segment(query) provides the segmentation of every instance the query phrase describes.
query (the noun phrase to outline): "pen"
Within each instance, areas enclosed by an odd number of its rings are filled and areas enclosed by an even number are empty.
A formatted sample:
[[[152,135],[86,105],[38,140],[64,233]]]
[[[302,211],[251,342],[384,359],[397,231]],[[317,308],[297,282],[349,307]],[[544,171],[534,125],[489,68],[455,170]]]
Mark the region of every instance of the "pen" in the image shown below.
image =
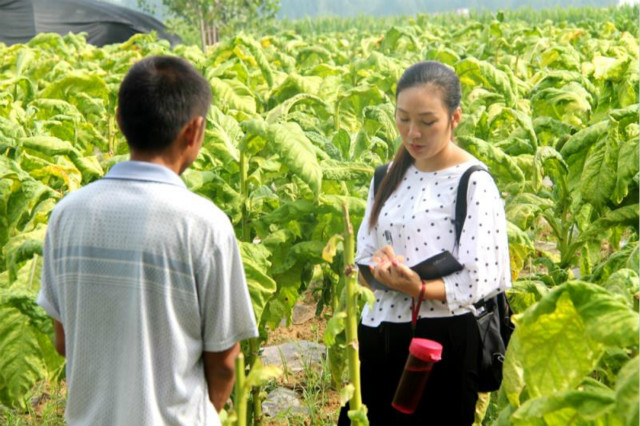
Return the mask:
[[[393,245],[392,235],[390,231],[389,230],[385,230],[383,233],[383,235],[387,244],[392,245]]]

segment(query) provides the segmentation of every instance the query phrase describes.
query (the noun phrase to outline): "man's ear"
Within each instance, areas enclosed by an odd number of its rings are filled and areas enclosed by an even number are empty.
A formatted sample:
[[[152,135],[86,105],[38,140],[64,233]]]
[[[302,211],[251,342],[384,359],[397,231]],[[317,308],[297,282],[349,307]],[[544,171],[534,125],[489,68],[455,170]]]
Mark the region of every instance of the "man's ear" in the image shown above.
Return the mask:
[[[183,128],[182,134],[187,145],[191,146],[200,142],[205,129],[206,124],[206,120],[201,116],[196,116],[191,119]]]

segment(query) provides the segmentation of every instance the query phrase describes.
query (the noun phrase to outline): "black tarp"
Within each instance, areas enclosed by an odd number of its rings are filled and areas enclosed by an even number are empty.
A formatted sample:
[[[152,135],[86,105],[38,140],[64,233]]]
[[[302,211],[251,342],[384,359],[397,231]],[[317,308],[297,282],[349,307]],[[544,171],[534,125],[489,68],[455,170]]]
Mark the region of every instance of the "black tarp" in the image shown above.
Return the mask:
[[[179,38],[166,32],[163,24],[151,16],[118,5],[91,0],[0,0],[0,41],[9,45],[17,43],[25,43],[38,33],[51,32],[61,34],[86,32],[88,42],[97,46],[125,41],[135,34],[156,31],[159,37],[169,40],[173,44],[180,42]]]

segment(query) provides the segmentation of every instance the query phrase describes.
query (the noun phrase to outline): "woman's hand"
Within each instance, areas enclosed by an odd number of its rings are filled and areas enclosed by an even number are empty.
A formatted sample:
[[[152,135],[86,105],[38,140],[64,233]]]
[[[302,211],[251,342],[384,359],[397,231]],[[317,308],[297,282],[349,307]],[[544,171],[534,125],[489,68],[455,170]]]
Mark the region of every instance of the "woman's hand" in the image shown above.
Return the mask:
[[[392,260],[387,257],[377,262],[376,266],[372,268],[372,273],[375,279],[391,289],[405,293],[415,298],[419,297],[422,281],[416,272],[412,270],[404,264],[403,256],[399,256]],[[373,260],[375,261],[375,255]]]
[[[371,267],[371,272],[376,280],[389,288],[406,294],[416,299],[420,297],[423,282],[417,273],[404,264],[405,260],[403,256],[396,256],[391,246],[388,245],[376,251],[372,257],[372,261],[376,263],[376,267]],[[444,281],[440,278],[428,281],[425,281],[426,286],[424,295],[424,299],[446,301],[446,292]]]
[[[386,245],[381,248],[375,251],[371,259],[375,263],[379,264],[386,261],[390,262],[394,262],[404,263],[404,256],[396,256],[392,246],[390,245]]]

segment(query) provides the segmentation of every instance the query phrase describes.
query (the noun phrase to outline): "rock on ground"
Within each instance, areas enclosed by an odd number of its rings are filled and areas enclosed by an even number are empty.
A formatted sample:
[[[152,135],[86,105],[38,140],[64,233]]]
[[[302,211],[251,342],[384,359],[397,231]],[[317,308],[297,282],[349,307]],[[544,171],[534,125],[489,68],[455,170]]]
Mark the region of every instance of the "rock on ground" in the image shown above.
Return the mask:
[[[262,405],[264,415],[270,417],[274,417],[283,412],[289,412],[293,414],[309,415],[309,410],[307,407],[303,407],[295,391],[286,388],[280,387],[269,393]]]
[[[297,341],[264,348],[261,358],[263,365],[275,365],[281,368],[295,373],[303,370],[307,366],[315,364],[321,364],[324,360],[326,356],[326,348],[324,345],[307,341]]]

